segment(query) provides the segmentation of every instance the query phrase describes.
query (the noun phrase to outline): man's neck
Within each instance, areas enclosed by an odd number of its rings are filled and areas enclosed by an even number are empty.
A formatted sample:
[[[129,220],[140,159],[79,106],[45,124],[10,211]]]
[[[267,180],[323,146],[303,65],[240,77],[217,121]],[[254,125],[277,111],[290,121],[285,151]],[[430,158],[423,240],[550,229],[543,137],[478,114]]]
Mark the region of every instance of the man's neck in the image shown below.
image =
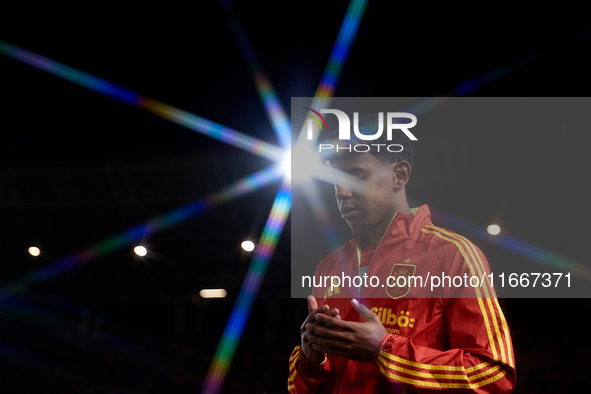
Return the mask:
[[[379,233],[375,232],[365,231],[355,232],[354,235],[355,240],[360,249],[364,249],[374,247],[378,245],[382,238],[385,232],[385,230]]]
[[[354,231],[354,237],[357,244],[361,249],[378,245],[386,232],[395,216],[399,213],[402,213],[406,215],[413,215],[408,204],[401,206],[390,215],[386,217],[376,226],[370,229],[365,229]]]

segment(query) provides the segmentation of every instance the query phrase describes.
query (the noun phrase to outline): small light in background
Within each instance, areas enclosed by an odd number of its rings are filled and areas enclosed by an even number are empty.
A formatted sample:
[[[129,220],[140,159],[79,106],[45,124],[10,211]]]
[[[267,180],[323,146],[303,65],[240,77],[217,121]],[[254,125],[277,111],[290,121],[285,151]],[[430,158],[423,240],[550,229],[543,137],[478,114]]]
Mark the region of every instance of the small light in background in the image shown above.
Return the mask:
[[[499,234],[501,230],[499,226],[495,224],[492,224],[487,227],[487,229],[488,233],[492,235],[497,235]]]
[[[28,250],[29,254],[36,257],[40,255],[40,249],[36,247],[32,246],[33,247],[29,247]]]
[[[203,298],[225,298],[227,294],[226,290],[224,289],[202,289],[199,293],[199,295]]]
[[[147,249],[143,246],[138,246],[134,247],[134,252],[139,256],[145,256],[147,253]]]
[[[255,246],[253,242],[249,241],[243,241],[241,244],[241,246],[244,250],[249,252],[254,250],[255,248]]]

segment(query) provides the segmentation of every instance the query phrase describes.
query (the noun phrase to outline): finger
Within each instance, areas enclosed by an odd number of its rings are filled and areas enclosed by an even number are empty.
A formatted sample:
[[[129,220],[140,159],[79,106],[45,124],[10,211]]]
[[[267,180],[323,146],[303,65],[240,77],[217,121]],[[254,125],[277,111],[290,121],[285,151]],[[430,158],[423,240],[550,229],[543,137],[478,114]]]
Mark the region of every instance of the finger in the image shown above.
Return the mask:
[[[335,319],[341,319],[340,314],[339,316],[338,311],[336,308],[326,313],[326,315],[334,318]],[[316,320],[313,324],[324,326],[324,324],[319,321],[320,320],[314,319]],[[335,330],[338,328],[334,328],[328,327],[331,329]],[[335,314],[336,312],[336,316]]]
[[[300,329],[301,329],[302,334],[305,330],[305,325],[309,323],[314,323],[316,322],[314,316],[318,313],[324,313],[329,309],[329,305],[324,305],[310,312],[306,319],[302,324]]]
[[[327,338],[319,335],[315,335],[308,333],[308,340],[310,344],[316,344],[322,346],[328,347],[334,350],[344,350],[349,347],[350,343],[349,341],[345,341],[331,338]]]
[[[309,310],[309,314],[310,313],[314,310],[318,309],[317,301],[313,295],[309,295],[307,298]]]
[[[311,323],[315,321],[315,315],[318,314],[322,314],[326,312],[329,308],[329,306],[328,305],[324,305],[312,311],[308,316],[306,323]]]
[[[343,357],[347,357],[348,355],[346,349],[341,349],[340,347],[336,347],[324,345],[321,345],[317,343],[313,343],[312,346],[314,349],[320,352],[329,354]],[[333,343],[338,344],[338,341]]]
[[[336,308],[334,308],[326,313],[325,315],[332,317],[335,317],[339,315],[339,310]]]
[[[325,313],[324,314],[331,317],[335,318],[337,317],[339,312],[338,309],[335,308]],[[323,324],[314,319],[311,323],[314,324],[318,324],[322,325]]]
[[[351,299],[351,303],[355,310],[364,318],[366,322],[375,322],[377,317],[374,313],[369,310],[366,306],[359,302],[355,299]]]
[[[310,340],[315,341],[314,337],[315,338],[320,337],[332,339],[340,341],[349,341],[351,334],[348,332],[337,331],[330,328],[320,326],[313,324],[306,325],[307,331],[307,338]]]
[[[350,328],[350,323],[346,321],[344,321],[339,318],[339,319],[320,314],[316,314],[318,315],[315,315],[315,320],[320,324],[329,327],[333,328],[346,329]]]
[[[310,343],[310,339],[308,337],[308,333],[306,332],[301,335],[301,340],[304,345],[308,345]]]

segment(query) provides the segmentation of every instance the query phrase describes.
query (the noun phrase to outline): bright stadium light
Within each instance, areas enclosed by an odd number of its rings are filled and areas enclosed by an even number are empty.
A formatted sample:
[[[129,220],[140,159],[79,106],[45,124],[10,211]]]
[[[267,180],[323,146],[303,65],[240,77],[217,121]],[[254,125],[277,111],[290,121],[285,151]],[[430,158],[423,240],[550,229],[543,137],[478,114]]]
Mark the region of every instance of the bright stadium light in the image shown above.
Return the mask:
[[[285,155],[282,161],[282,166],[286,177],[291,178],[291,151],[288,151]]]
[[[39,256],[40,254],[40,249],[36,247],[32,246],[33,247],[29,247],[28,250],[29,254],[35,257]]]
[[[147,249],[143,246],[138,246],[134,247],[134,252],[139,256],[146,256],[147,252]]]
[[[253,242],[246,240],[248,241],[244,241],[241,243],[241,247],[246,251],[250,252],[254,250],[255,249],[255,245]]]
[[[299,143],[292,147],[293,154],[293,158],[295,165],[292,170],[290,161],[290,165],[292,186],[293,185],[316,178],[320,178],[326,173],[326,169],[321,163],[320,158],[317,153],[312,150],[310,145],[306,143]],[[292,157],[290,153],[290,159]]]
[[[487,227],[487,232],[492,235],[497,235],[499,234],[501,230],[499,226],[495,224],[492,224]]]
[[[203,298],[225,298],[227,294],[226,290],[224,289],[202,289],[199,293],[199,295]]]

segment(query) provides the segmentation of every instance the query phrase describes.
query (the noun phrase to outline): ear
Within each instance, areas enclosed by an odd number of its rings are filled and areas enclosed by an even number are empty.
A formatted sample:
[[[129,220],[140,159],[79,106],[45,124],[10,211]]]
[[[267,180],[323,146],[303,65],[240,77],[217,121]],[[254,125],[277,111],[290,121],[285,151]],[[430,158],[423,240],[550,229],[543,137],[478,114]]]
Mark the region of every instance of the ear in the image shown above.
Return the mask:
[[[410,177],[411,171],[411,167],[409,161],[402,161],[394,163],[392,168],[394,177],[394,187],[398,190],[403,189],[408,182]]]

